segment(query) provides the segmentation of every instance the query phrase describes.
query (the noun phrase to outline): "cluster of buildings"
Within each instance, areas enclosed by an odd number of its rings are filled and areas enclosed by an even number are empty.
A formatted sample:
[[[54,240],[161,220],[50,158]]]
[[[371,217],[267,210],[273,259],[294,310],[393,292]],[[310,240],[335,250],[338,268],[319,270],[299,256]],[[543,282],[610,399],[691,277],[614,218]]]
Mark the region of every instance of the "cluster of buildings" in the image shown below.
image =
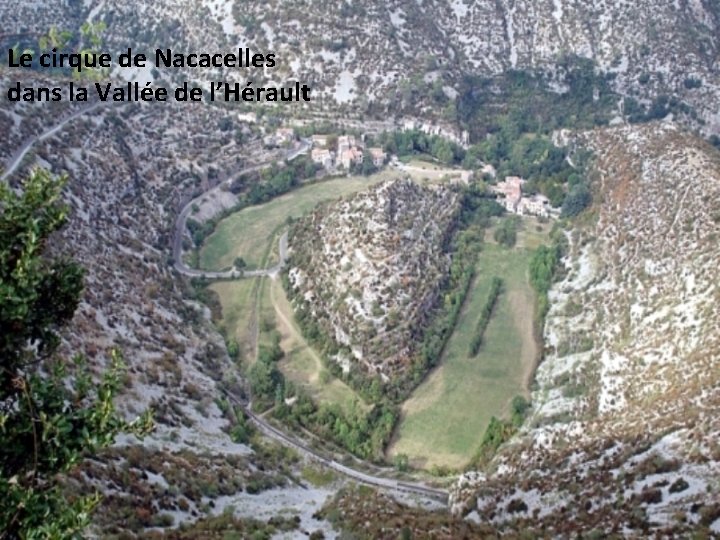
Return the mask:
[[[327,169],[332,169],[337,167],[341,167],[348,170],[354,165],[362,163],[366,151],[370,156],[374,165],[379,168],[385,163],[387,156],[382,148],[376,147],[365,148],[363,144],[352,135],[344,135],[337,137],[337,144],[331,144],[331,137],[327,135],[312,135],[312,141],[311,160]]]
[[[327,170],[342,168],[349,171],[353,165],[361,164],[367,152],[376,168],[383,167],[387,159],[387,154],[379,147],[367,147],[353,135],[344,135],[338,136],[332,135],[316,134],[311,137],[311,149],[310,156],[313,162],[317,163]],[[269,147],[281,147],[291,145],[297,138],[295,131],[290,127],[283,127],[264,137],[264,146]]]
[[[543,217],[547,217],[550,215],[551,207],[550,201],[544,196],[539,194],[528,196],[523,195],[522,187],[527,181],[519,177],[509,176],[503,181],[498,183],[490,188],[494,193],[500,196],[500,201],[505,207],[507,211],[520,215],[531,215]]]

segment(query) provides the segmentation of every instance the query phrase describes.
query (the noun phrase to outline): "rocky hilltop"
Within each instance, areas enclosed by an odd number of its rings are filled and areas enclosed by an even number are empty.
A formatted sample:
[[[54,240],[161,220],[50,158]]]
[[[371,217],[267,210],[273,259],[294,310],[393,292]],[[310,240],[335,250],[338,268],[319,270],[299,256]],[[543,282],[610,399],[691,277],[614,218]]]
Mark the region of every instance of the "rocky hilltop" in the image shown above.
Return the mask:
[[[720,476],[720,423],[716,412],[720,404],[720,289],[717,278],[720,226],[720,153],[674,127],[654,124],[643,127],[596,131],[580,137],[596,154],[595,210],[568,237],[571,249],[563,262],[565,277],[550,290],[551,307],[545,328],[546,356],[537,373],[537,389],[533,394],[534,412],[521,435],[498,456],[488,479],[471,474],[459,481],[455,506],[506,522],[533,517],[552,534],[570,533],[573,526],[634,534],[653,529],[674,533],[717,523],[720,507],[717,483]]]
[[[459,210],[459,195],[446,187],[423,187],[408,179],[386,182],[346,200],[321,207],[294,225],[290,239],[292,254],[288,276],[296,311],[302,320],[309,317],[328,341],[327,348],[346,373],[353,366],[370,375],[379,374],[385,382],[393,375],[405,375],[411,365],[429,317],[437,303],[452,260],[446,250]]]

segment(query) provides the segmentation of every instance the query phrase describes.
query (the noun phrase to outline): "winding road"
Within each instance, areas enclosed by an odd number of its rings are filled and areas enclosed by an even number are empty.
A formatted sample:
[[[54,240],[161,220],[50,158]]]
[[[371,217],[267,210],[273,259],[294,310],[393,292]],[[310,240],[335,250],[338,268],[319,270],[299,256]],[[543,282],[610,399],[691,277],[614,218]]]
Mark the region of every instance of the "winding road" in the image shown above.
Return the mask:
[[[189,201],[181,210],[176,220],[172,248],[172,254],[175,270],[181,274],[193,278],[220,279],[234,279],[277,275],[287,259],[287,232],[281,236],[279,242],[279,262],[275,266],[263,269],[253,270],[241,270],[233,269],[225,271],[210,271],[190,268],[183,259],[183,238],[187,233],[187,221],[194,205],[198,204],[203,198],[229,186],[233,182],[231,177]],[[282,159],[290,161],[309,150],[312,142],[303,139],[297,147],[286,152]],[[248,167],[238,172],[236,176],[240,176],[252,172],[261,170],[269,167],[278,160],[272,160],[254,166]]]
[[[354,469],[322,455],[290,435],[278,429],[253,412],[250,403],[242,402],[234,396],[226,393],[226,397],[244,410],[251,422],[266,436],[285,446],[291,447],[303,455],[339,473],[360,483],[392,491],[408,493],[447,503],[448,499],[448,491],[418,483],[406,482],[386,477],[373,475]],[[287,232],[279,238],[279,262],[274,266],[266,269],[241,272],[237,270],[222,272],[203,271],[190,268],[182,261],[182,240],[187,231],[187,220],[194,204],[214,190],[222,189],[222,185],[231,183],[230,178],[193,199],[184,206],[176,219],[172,249],[175,270],[188,277],[205,277],[209,279],[221,279],[264,276],[276,277],[287,259]],[[73,120],[98,108],[99,103],[75,112],[49,128],[39,135],[26,141],[8,160],[5,171],[0,176],[0,181],[4,181],[14,172],[27,154],[35,144],[54,135]],[[286,153],[285,159],[292,160],[309,149],[311,144],[306,140],[302,140],[298,147]],[[273,162],[267,162],[241,170],[238,175],[269,167]]]
[[[420,496],[447,504],[449,495],[448,491],[415,482],[407,482],[391,478],[369,474],[347,466],[332,459],[327,458],[290,435],[274,427],[263,418],[251,411],[251,406],[243,404],[233,396],[226,393],[226,397],[237,405],[241,406],[254,426],[266,436],[285,446],[290,447],[307,457],[343,475],[363,484],[388,490],[408,493]]]
[[[98,108],[102,103],[96,103],[92,105],[76,111],[49,128],[39,135],[33,138],[29,139],[11,155],[6,165],[5,169],[0,176],[0,181],[4,181],[12,175],[30,150],[35,144],[46,139],[59,132],[66,125],[80,116],[88,113]]]
[[[448,491],[418,483],[406,482],[381,476],[372,475],[344,465],[319,453],[290,435],[278,429],[252,411],[251,403],[242,402],[232,395],[225,393],[227,398],[242,408],[249,419],[264,435],[285,446],[291,447],[304,456],[360,483],[388,490],[409,493],[448,504]],[[229,185],[232,179],[228,179],[193,199],[184,206],[177,218],[174,232],[173,247],[174,268],[181,274],[190,277],[202,277],[208,279],[232,279],[267,276],[273,278],[279,273],[287,259],[287,248],[288,236],[286,231],[279,239],[279,261],[275,266],[264,269],[244,271],[234,269],[226,271],[209,271],[194,269],[187,266],[182,257],[182,240],[187,231],[187,220],[195,204],[216,190],[222,189],[224,185]],[[285,159],[291,160],[308,150],[311,144],[308,140],[303,140],[299,147],[288,152]],[[239,175],[269,167],[272,161],[241,170]]]

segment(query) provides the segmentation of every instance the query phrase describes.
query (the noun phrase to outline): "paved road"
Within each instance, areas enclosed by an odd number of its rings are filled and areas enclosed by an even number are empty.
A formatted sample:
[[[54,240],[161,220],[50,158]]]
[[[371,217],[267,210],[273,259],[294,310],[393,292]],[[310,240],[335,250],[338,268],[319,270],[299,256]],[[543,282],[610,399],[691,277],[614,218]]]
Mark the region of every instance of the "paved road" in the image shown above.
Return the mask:
[[[253,424],[265,435],[282,444],[293,448],[305,456],[321,463],[327,467],[360,483],[394,491],[406,492],[447,503],[448,497],[447,491],[417,483],[405,482],[361,472],[323,456],[289,435],[276,428],[251,411],[250,405],[243,404],[233,396],[226,394],[229,399],[243,408]],[[189,268],[182,260],[182,239],[186,231],[186,223],[193,204],[213,190],[231,181],[227,180],[189,202],[181,211],[176,222],[173,244],[173,254],[176,270],[182,274],[192,277],[206,276],[211,279],[241,277],[237,271],[219,272],[207,272]],[[74,119],[97,108],[101,104],[96,104],[76,112],[54,125],[38,136],[28,141],[14,153],[8,162],[6,171],[0,176],[1,181],[13,173],[34,144],[53,135]],[[256,276],[273,275],[279,272],[287,257],[287,232],[279,238],[279,261],[277,265],[263,270],[246,271],[243,275],[247,277]],[[291,160],[307,150],[310,146],[307,141],[303,141],[298,148],[287,153],[286,159]],[[242,174],[267,167],[272,163],[264,163],[241,171]]]
[[[66,125],[80,116],[88,113],[98,108],[102,103],[96,103],[92,105],[81,109],[73,113],[52,126],[39,135],[26,141],[21,147],[17,149],[9,159],[3,172],[0,176],[0,181],[3,181],[10,177],[20,164],[30,150],[35,144],[48,138],[60,131]]]
[[[277,275],[287,259],[287,233],[283,234],[279,241],[279,261],[277,265],[269,268],[256,270],[240,271],[234,269],[226,271],[208,271],[191,268],[184,262],[182,248],[183,238],[187,233],[187,221],[194,205],[199,203],[205,197],[230,185],[235,177],[270,167],[277,160],[273,160],[244,169],[209,190],[204,192],[187,203],[178,215],[175,225],[172,250],[175,270],[188,277],[203,277],[209,279],[231,279],[247,277],[272,276]],[[288,151],[282,158],[289,161],[308,151],[311,146],[311,142],[307,140],[302,140],[298,147]]]
[[[357,470],[321,455],[290,435],[274,427],[263,418],[251,411],[251,405],[241,403],[231,395],[225,394],[229,399],[242,407],[250,420],[263,434],[285,446],[292,448],[304,456],[314,460],[335,471],[360,483],[392,491],[409,493],[442,502],[447,504],[449,495],[448,491],[415,482],[406,482],[390,478],[370,474]]]
[[[325,457],[288,434],[276,428],[251,410],[251,404],[242,403],[233,396],[226,393],[228,399],[241,406],[251,421],[263,434],[285,446],[291,447],[303,455],[318,462],[331,469],[360,483],[389,490],[410,493],[446,503],[449,499],[447,491],[416,483],[406,482],[362,472]],[[208,279],[222,279],[264,276],[274,276],[280,271],[287,258],[287,231],[279,238],[279,263],[270,268],[242,272],[235,270],[220,272],[205,271],[189,268],[182,259],[182,240],[187,231],[187,221],[193,205],[213,191],[222,188],[223,184],[227,184],[232,180],[228,180],[195,198],[182,209],[176,222],[173,245],[174,266],[179,273],[191,277],[204,277]],[[300,147],[288,153],[285,159],[292,160],[310,147],[309,141],[303,141]],[[272,163],[264,163],[241,171],[242,174],[267,167]]]

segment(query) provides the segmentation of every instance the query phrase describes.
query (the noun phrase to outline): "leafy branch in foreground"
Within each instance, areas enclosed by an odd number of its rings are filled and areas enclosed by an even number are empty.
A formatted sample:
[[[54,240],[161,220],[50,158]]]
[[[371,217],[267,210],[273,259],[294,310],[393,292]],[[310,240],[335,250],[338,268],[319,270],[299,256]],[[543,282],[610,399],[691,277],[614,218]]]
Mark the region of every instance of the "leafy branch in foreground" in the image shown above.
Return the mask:
[[[83,271],[75,262],[66,258],[51,258],[45,254],[48,237],[63,226],[67,219],[67,207],[59,201],[66,178],[54,179],[47,171],[33,170],[17,192],[6,184],[0,184],[0,494],[0,538],[61,538],[78,537],[89,523],[91,510],[101,501],[98,494],[70,500],[59,490],[58,475],[68,471],[86,457],[111,444],[118,433],[127,432],[142,436],[152,428],[152,420],[148,412],[133,422],[124,421],[115,410],[112,400],[120,388],[123,363],[117,350],[111,354],[111,366],[97,385],[92,381],[83,358],[78,355],[70,362],[56,354],[60,339],[57,331],[72,319],[82,291]]]

